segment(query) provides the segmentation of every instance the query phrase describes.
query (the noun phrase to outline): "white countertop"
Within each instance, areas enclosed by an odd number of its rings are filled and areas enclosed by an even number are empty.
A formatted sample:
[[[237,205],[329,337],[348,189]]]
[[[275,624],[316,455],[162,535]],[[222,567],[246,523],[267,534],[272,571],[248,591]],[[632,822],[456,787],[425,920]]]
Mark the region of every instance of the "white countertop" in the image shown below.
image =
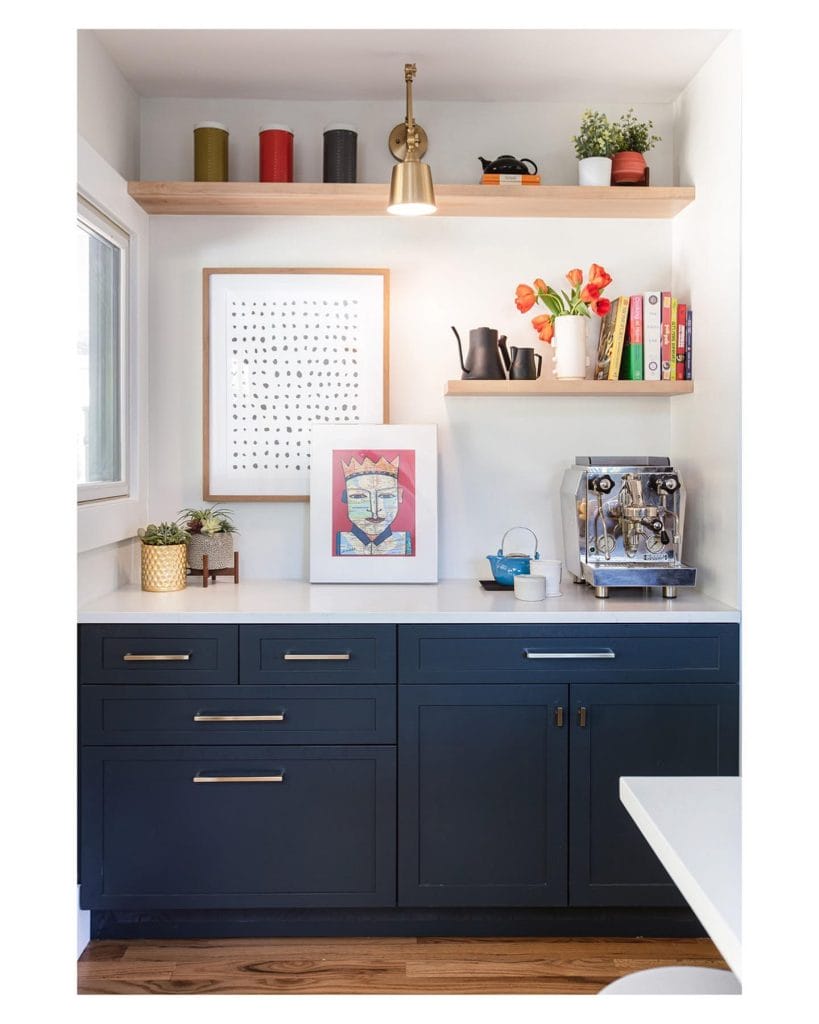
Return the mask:
[[[591,587],[563,582],[561,596],[534,602],[519,601],[512,592],[485,592],[476,580],[447,580],[436,584],[388,585],[312,584],[301,581],[242,581],[238,585],[226,579],[203,588],[198,580],[181,591],[165,593],[144,593],[138,585],[129,585],[80,606],[78,616],[79,623],[203,623],[210,622],[273,623],[353,622],[386,623],[671,623],[740,622],[739,610],[705,596],[694,588],[680,588],[676,599],[663,599],[658,588],[613,591],[609,599],[596,599]]]
[[[741,778],[735,777],[621,777],[620,798],[654,851],[736,976],[741,976]]]

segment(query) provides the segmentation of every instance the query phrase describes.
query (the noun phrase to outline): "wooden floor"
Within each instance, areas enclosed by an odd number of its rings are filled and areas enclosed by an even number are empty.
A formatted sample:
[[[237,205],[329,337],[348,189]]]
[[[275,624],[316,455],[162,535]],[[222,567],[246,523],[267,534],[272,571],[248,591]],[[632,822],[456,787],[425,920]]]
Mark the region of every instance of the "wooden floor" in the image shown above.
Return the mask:
[[[94,941],[86,948],[78,964],[78,993],[83,994],[277,994],[593,994],[618,977],[645,968],[679,965],[727,968],[709,939],[529,938],[276,938],[254,939]]]

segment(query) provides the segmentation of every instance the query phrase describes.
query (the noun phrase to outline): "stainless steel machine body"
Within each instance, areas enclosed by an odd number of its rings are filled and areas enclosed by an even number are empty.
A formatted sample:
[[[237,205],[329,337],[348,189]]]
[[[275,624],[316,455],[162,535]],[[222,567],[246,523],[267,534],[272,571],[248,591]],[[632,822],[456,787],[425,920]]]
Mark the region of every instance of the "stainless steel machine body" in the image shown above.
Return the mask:
[[[564,473],[561,489],[561,503],[565,564],[577,581],[592,585],[598,597],[608,597],[608,587],[663,587],[663,597],[675,597],[677,586],[694,586],[697,570],[681,562],[685,504],[685,490],[679,474],[671,465],[669,458],[654,456],[578,456],[573,467]]]

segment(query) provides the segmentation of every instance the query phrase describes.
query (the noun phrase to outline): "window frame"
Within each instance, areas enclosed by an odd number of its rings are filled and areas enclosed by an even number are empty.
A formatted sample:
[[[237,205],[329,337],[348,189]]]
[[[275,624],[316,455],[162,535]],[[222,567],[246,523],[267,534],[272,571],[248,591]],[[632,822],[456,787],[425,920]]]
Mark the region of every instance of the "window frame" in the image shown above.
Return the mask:
[[[119,250],[118,361],[119,461],[121,471],[119,480],[77,483],[77,503],[81,506],[90,502],[129,497],[131,493],[131,481],[130,466],[131,461],[130,370],[131,309],[130,294],[132,236],[128,230],[101,210],[90,198],[78,191],[77,198],[77,224],[101,237]]]

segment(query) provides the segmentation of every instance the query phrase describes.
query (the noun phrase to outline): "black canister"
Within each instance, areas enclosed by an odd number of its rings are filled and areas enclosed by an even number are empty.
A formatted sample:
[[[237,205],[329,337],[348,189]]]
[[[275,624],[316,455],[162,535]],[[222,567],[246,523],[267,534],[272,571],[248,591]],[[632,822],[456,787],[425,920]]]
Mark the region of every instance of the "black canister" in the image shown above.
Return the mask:
[[[356,183],[357,165],[357,133],[354,126],[347,124],[330,124],[324,129],[323,172],[323,182],[328,183]]]

